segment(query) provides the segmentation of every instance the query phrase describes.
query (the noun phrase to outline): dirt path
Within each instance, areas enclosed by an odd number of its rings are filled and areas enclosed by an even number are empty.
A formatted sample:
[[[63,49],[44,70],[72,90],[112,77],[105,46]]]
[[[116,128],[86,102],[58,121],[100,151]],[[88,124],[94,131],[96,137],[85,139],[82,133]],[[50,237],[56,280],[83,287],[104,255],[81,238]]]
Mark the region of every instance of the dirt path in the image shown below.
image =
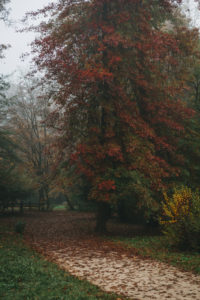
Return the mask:
[[[132,299],[139,299],[143,300],[156,299],[162,300],[167,299],[184,299],[188,300],[196,299],[200,300],[200,276],[189,273],[184,273],[174,268],[161,263],[150,260],[144,260],[136,256],[130,256],[129,254],[115,251],[109,251],[109,246],[102,244],[99,250],[95,249],[81,248],[74,245],[51,253],[58,264],[72,274],[85,279],[100,287],[105,291],[118,293],[120,295],[126,296]]]
[[[200,300],[200,276],[187,272],[183,272],[173,267],[169,267],[168,265],[148,259],[143,259],[137,256],[134,252],[124,248],[111,242],[106,241],[92,235],[94,224],[94,218],[89,215],[81,216],[76,214],[67,215],[67,222],[66,215],[59,213],[56,219],[54,214],[47,214],[45,218],[34,218],[25,220],[29,222],[26,234],[27,242],[50,259],[54,261],[61,267],[77,277],[85,279],[100,287],[105,291],[114,292],[125,297],[132,299],[147,300],[153,299],[166,300],[164,299],[179,300],[184,299],[186,300]]]

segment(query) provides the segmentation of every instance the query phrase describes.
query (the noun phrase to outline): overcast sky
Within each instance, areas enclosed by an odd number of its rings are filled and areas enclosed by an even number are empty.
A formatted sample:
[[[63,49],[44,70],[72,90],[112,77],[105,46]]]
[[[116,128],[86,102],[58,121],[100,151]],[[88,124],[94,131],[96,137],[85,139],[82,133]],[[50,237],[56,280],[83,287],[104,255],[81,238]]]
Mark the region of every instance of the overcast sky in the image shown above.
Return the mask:
[[[11,0],[9,6],[11,8],[10,17],[9,17],[15,25],[9,26],[6,25],[2,22],[0,22],[0,43],[10,44],[11,48],[5,52],[6,58],[0,61],[0,73],[6,74],[10,74],[19,68],[24,69],[29,69],[29,64],[27,59],[24,63],[21,61],[20,56],[25,52],[30,52],[30,47],[26,46],[34,39],[34,33],[16,33],[15,27],[19,27],[20,23],[20,19],[24,16],[27,11],[37,10],[37,9],[41,8],[51,2],[50,0]],[[199,24],[199,14],[195,13],[194,0],[184,0],[189,6],[191,11],[190,13],[194,20],[193,22],[195,25]]]
[[[10,12],[9,19],[13,21],[11,26],[6,25],[5,23],[0,21],[0,43],[10,44],[11,48],[6,51],[5,54],[6,58],[0,61],[0,74],[9,74],[15,71],[16,69],[21,68],[21,69],[28,68],[29,64],[27,59],[24,63],[19,57],[25,52],[30,52],[30,47],[27,46],[34,38],[34,33],[17,33],[15,28],[20,26],[20,19],[22,19],[27,11],[37,10],[43,7],[53,1],[47,0],[11,0],[8,7],[12,10]]]

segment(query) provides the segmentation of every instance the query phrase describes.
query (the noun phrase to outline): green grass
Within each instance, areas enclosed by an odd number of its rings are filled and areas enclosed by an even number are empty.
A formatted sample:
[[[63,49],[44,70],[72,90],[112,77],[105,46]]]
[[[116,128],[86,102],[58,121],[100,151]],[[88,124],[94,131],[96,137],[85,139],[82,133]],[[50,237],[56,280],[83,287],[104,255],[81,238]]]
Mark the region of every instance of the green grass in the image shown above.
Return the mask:
[[[56,265],[45,260],[37,254],[24,245],[22,238],[18,235],[2,229],[0,227],[0,299],[5,300],[51,300],[86,300],[105,299],[109,300],[118,298],[117,296],[104,293],[96,287],[85,281],[81,281],[64,271],[59,269]]]
[[[119,238],[111,239],[116,242],[122,244],[121,243],[129,248],[134,248],[138,254],[144,257],[148,257],[164,262],[169,263],[169,264],[180,268],[187,271],[192,271],[196,273],[200,274],[200,254],[192,252],[185,252],[177,251],[169,247],[164,236],[155,236],[151,237],[147,236],[140,236],[132,238]]]
[[[61,204],[62,205],[58,205],[53,207],[53,211],[64,210],[66,210],[66,206]]]

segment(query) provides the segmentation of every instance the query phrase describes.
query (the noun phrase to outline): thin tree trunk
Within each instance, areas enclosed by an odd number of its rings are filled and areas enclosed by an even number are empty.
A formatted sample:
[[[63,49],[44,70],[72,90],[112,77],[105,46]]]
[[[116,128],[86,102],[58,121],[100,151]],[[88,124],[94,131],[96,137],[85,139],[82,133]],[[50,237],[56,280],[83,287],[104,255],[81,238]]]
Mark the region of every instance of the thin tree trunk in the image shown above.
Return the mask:
[[[107,222],[111,215],[111,211],[110,204],[105,202],[99,202],[98,205],[96,216],[96,226],[95,231],[98,233],[103,233],[107,232],[107,228],[106,226]]]
[[[20,213],[23,214],[24,203],[23,200],[20,200]]]
[[[49,196],[47,196],[46,201],[46,210],[49,211],[50,207],[50,201]]]
[[[40,211],[43,210],[44,197],[43,193],[43,190],[40,186],[39,193],[38,206],[38,210]]]
[[[47,185],[45,185],[43,189],[44,191],[44,198],[46,211],[49,211],[50,207],[49,191],[49,189]]]
[[[14,213],[14,203],[15,203],[13,199],[11,202],[11,210],[12,216]]]
[[[74,207],[69,199],[67,195],[65,195],[65,199],[71,211],[72,210],[73,212],[74,208]]]
[[[118,214],[120,221],[124,222],[125,220],[126,222],[126,218],[125,205],[124,200],[119,200],[118,203]]]

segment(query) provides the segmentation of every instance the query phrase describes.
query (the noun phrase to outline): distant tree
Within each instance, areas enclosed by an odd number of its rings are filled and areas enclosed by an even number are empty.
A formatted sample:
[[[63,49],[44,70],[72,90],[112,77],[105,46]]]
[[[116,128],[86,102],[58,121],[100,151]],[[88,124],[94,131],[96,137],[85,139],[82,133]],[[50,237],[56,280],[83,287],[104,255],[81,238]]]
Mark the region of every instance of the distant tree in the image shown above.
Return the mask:
[[[17,155],[17,151],[18,147],[13,141],[11,137],[11,133],[4,131],[6,130],[1,130],[0,133],[0,213],[5,212],[8,208],[12,207],[13,209],[17,202],[20,202],[20,206],[24,202],[25,198],[31,193],[33,188],[33,184],[32,180],[28,177],[26,173],[20,166],[20,161]]]
[[[0,20],[6,21],[8,16],[8,10],[6,8],[6,4],[10,2],[10,0],[0,0]],[[3,44],[2,45],[0,41],[0,58],[4,57],[3,56],[3,52],[6,48],[7,50],[8,45]]]
[[[6,5],[9,1],[10,3],[10,0],[0,0],[0,19],[1,19],[5,20],[6,15],[7,17],[7,12]]]
[[[0,74],[0,116],[1,118],[2,111],[3,105],[4,107],[4,102],[6,97],[5,95],[5,91],[8,89],[9,85],[6,81],[4,76]],[[5,20],[6,14],[7,11],[5,5],[10,1],[8,0],[0,0],[0,20]],[[3,56],[3,49],[4,51],[7,47],[5,44],[1,44],[0,42],[0,58],[4,57]]]
[[[7,94],[9,86],[2,75],[0,79],[0,212],[3,212],[12,207],[13,210],[17,202],[20,202],[21,208],[25,198],[30,194],[33,187],[32,181],[28,175],[25,170],[20,167],[21,162],[18,155],[19,151],[19,145],[15,142],[14,135],[14,130],[8,130],[9,117],[9,109],[11,100]]]
[[[14,96],[8,110],[9,118],[9,128],[15,132],[13,137],[15,141],[20,147],[17,154],[21,157],[22,164],[29,174],[28,176],[34,179],[36,188],[38,191],[39,205],[39,209],[49,208],[49,184],[50,176],[49,172],[50,156],[48,148],[50,141],[50,137],[47,128],[47,121],[46,119],[49,112],[48,99],[45,95],[41,93],[40,88],[37,87],[38,81],[24,80],[13,89]]]
[[[188,80],[188,88],[185,92],[184,101],[186,101],[191,108],[195,111],[193,118],[187,124],[184,137],[180,141],[179,146],[177,151],[185,157],[184,162],[182,165],[182,169],[181,176],[176,180],[177,184],[184,184],[194,189],[194,190],[199,188],[200,172],[200,166],[198,162],[200,161],[200,63],[199,59],[195,59],[195,66],[192,70],[191,76]]]

